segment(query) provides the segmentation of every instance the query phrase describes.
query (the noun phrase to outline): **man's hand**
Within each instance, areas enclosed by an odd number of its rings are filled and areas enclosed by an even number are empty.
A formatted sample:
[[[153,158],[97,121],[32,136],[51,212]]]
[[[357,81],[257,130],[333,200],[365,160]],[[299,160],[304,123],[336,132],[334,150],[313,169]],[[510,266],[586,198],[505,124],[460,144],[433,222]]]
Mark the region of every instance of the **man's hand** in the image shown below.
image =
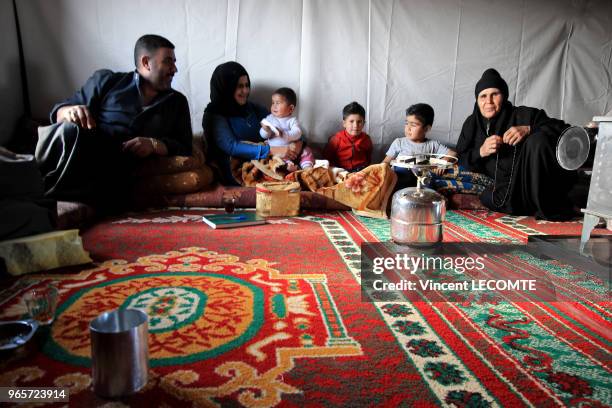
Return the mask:
[[[71,105],[69,106],[65,106],[59,109],[57,113],[57,118],[58,122],[61,121],[71,122],[83,128],[92,129],[96,127],[96,122],[86,105]]]
[[[431,172],[438,176],[442,176],[446,171],[446,169],[444,168],[434,168],[436,169],[432,169]]]
[[[508,144],[514,146],[521,142],[524,138],[528,136],[530,132],[530,126],[513,126],[506,131],[503,136],[503,142]]]
[[[488,156],[497,152],[503,141],[501,137],[497,135],[493,135],[486,138],[484,142],[480,148],[480,156],[484,158]]]
[[[141,158],[147,157],[155,152],[155,142],[153,139],[144,137],[136,137],[122,144],[122,148],[123,152],[128,152],[133,154]]]

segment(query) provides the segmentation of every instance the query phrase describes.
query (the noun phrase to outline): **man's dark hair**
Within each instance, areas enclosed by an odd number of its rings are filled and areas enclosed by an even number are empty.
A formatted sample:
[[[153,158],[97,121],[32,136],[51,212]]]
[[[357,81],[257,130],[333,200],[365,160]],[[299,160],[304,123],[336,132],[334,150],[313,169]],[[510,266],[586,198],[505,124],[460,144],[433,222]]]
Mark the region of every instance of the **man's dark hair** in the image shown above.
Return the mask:
[[[433,125],[434,117],[434,109],[430,105],[423,103],[419,103],[410,106],[406,111],[406,116],[414,115],[424,126]]]
[[[273,94],[277,94],[283,96],[287,101],[290,105],[296,106],[297,104],[297,97],[295,92],[290,88],[286,87],[282,87],[274,91]]]
[[[364,107],[359,104],[360,103],[355,102],[351,102],[343,108],[342,115],[343,113],[343,120],[345,120],[349,115],[356,114],[360,115],[361,117],[365,119],[366,113]]]
[[[138,67],[138,63],[142,55],[145,54],[151,55],[160,48],[168,48],[173,49],[176,47],[170,41],[163,37],[158,35],[152,34],[147,34],[140,37],[137,41],[135,45],[134,52],[134,58],[135,66]]]

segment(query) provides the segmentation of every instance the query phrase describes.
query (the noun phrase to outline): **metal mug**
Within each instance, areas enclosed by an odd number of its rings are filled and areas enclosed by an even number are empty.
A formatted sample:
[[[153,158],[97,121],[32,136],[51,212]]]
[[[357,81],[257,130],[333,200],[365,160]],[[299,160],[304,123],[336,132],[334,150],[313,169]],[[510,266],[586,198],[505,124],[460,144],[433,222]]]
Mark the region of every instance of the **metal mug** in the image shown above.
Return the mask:
[[[148,378],[149,363],[148,358],[148,327],[147,316],[144,312],[134,309],[119,309],[103,313],[90,322],[93,389],[96,394],[103,397],[118,397],[135,393],[146,385]]]

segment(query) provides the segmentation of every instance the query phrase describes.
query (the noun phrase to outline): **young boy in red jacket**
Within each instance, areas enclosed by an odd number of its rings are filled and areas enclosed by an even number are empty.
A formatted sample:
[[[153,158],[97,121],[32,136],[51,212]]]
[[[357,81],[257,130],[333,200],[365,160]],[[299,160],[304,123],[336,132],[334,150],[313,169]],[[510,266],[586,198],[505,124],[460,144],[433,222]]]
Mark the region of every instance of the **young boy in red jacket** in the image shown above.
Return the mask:
[[[352,172],[359,171],[370,165],[373,147],[370,137],[363,130],[365,119],[365,110],[358,102],[353,102],[344,107],[343,112],[343,130],[338,132],[330,138],[324,152],[325,158],[329,161],[331,166],[340,167]]]

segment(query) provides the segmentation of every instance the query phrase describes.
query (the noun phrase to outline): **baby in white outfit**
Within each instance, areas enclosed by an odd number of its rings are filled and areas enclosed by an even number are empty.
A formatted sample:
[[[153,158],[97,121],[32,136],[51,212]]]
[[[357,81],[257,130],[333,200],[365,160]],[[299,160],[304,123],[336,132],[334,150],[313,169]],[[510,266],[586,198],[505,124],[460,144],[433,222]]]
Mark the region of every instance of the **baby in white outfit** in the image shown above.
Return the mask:
[[[302,131],[296,117],[292,115],[295,109],[297,101],[297,97],[294,91],[289,88],[279,88],[272,94],[271,114],[261,121],[262,126],[260,132],[261,137],[265,139],[270,146],[288,146],[291,142],[295,142],[302,139]],[[314,162],[314,158],[310,148],[304,147],[301,153],[299,165],[302,170],[313,166]],[[294,162],[288,161],[287,162],[289,172],[298,169]]]

